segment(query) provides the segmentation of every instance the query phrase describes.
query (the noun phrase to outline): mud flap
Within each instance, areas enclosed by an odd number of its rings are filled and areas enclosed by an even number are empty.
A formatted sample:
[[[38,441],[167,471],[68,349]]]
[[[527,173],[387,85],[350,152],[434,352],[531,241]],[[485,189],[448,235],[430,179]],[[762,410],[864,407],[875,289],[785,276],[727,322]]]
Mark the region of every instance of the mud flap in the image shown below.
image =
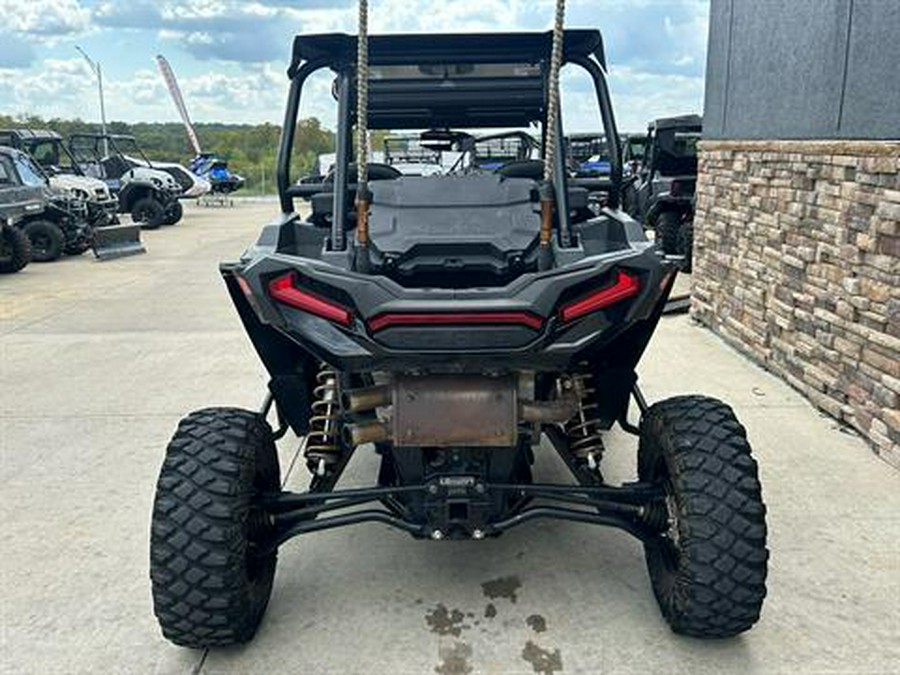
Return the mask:
[[[140,239],[140,225],[128,223],[112,225],[94,228],[94,233],[92,247],[96,259],[102,261],[114,259],[147,252]]]

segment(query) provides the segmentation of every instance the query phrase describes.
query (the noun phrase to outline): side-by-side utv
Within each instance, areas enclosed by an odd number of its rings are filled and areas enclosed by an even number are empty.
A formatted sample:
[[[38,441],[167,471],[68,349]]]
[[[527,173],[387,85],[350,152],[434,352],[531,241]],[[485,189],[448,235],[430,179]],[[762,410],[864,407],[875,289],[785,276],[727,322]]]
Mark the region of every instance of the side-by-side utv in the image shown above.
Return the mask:
[[[121,223],[118,218],[119,200],[103,180],[86,175],[59,134],[49,129],[16,128],[0,131],[0,144],[16,148],[29,154],[48,176],[50,186],[84,203],[87,212],[86,219],[92,230],[92,247],[97,260],[108,260],[147,252],[140,241],[140,226]]]
[[[51,185],[65,191],[69,191],[76,197],[84,201],[87,207],[89,224],[94,228],[118,223],[118,200],[103,181],[85,175],[69,152],[63,138],[57,133],[47,129],[16,128],[0,130],[0,145],[10,146],[26,152],[39,164],[49,177]]]
[[[577,29],[556,34],[534,33],[375,36],[368,39],[368,65],[357,63],[358,39],[341,33],[297,37],[277,172],[282,213],[239,258],[220,267],[240,319],[269,375],[268,395],[261,409],[205,408],[182,419],[165,453],[153,508],[149,561],[155,614],[167,639],[189,647],[221,646],[250,640],[260,624],[271,594],[278,549],[295,536],[372,522],[430,540],[482,540],[541,519],[569,520],[622,529],[643,542],[651,585],[665,619],[678,633],[705,638],[735,636],[757,622],[765,593],[767,562],[765,509],[746,431],[726,403],[695,393],[648,404],[638,388],[636,367],[660,319],[681,261],[646,239],[642,227],[620,209],[622,170],[600,33]],[[546,139],[539,159],[517,159],[494,169],[430,176],[407,176],[353,159],[354,147],[365,148],[366,130],[480,130],[516,128]],[[567,173],[552,54],[591,77],[610,162],[607,205],[597,215],[585,207],[587,189],[571,183]],[[296,183],[290,167],[301,93],[310,75],[326,68],[334,73],[338,116],[336,163],[332,181]],[[604,435],[616,424],[637,437],[637,476],[624,484],[611,484],[603,476]],[[303,493],[282,490],[275,442],[289,431],[302,437],[310,485]],[[345,489],[338,482],[354,452],[377,455],[381,466],[369,487]],[[549,484],[533,473],[535,457],[555,451],[571,472],[572,481]],[[294,200],[309,197],[313,213],[305,219],[295,211]]]
[[[53,262],[65,255],[80,255],[92,247],[94,234],[93,229],[87,222],[87,209],[83,200],[50,184],[49,178],[27,153],[8,146],[0,146],[0,211],[3,219],[16,227],[28,238],[30,245],[30,259],[36,262]]]
[[[182,208],[178,200],[182,193],[182,188],[173,176],[165,171],[155,169],[143,153],[133,137],[121,135],[73,134],[69,140],[68,148],[82,171],[87,175],[104,180],[118,196],[120,213],[129,213],[133,221],[146,229],[155,229],[165,224],[175,224],[182,217]],[[140,158],[141,162],[131,161],[126,152],[131,152]]]
[[[702,133],[702,118],[697,115],[685,115],[677,117],[658,119],[650,124],[645,138],[644,153],[636,171],[629,176],[624,193],[624,207],[631,216],[653,230],[664,251],[684,257],[683,271],[690,273],[693,248],[693,221],[698,164],[697,145]]]

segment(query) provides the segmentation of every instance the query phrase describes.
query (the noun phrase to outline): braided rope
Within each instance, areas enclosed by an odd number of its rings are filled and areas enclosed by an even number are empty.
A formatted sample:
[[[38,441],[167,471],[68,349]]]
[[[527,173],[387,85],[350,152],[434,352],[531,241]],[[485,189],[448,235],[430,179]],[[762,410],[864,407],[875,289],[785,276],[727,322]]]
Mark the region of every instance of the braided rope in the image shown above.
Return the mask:
[[[358,156],[357,160],[358,172],[358,184],[360,189],[363,193],[367,187],[368,169],[368,130],[367,126],[368,116],[369,62],[368,37],[368,0],[359,0],[358,42],[357,63],[357,134]]]
[[[565,0],[557,0],[552,42],[549,83],[546,138],[544,173],[544,181],[552,181],[559,141],[557,130],[558,124],[559,92],[559,83],[563,54],[565,6]]]

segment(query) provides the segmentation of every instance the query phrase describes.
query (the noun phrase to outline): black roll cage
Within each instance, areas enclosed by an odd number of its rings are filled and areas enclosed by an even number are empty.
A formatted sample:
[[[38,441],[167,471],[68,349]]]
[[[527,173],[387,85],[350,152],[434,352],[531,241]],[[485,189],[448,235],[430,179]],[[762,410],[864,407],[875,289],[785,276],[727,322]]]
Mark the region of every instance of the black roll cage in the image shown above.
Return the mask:
[[[63,137],[56,132],[40,130],[36,132],[30,129],[18,129],[0,130],[0,143],[4,138],[8,138],[15,143],[12,147],[26,151],[33,156],[33,150],[37,145],[47,143],[56,146],[70,160],[72,169],[75,175],[83,176],[85,175],[74,156],[70,151]],[[36,163],[46,170],[35,158]]]
[[[147,164],[147,168],[154,168],[152,163],[144,152],[142,148],[133,135],[113,134],[103,134],[77,133],[70,136],[68,143],[73,155],[76,153],[72,148],[72,143],[77,139],[86,139],[94,141],[93,150],[94,157],[99,160],[103,159],[102,154],[98,148],[99,142],[105,140],[113,150],[115,154],[121,157],[125,156],[115,141],[129,141],[133,143],[135,148],[140,156]]]
[[[292,185],[290,167],[303,86],[310,76],[321,69],[329,68],[336,74],[335,91],[338,104],[338,121],[334,183],[328,188],[334,192],[333,213],[330,246],[333,251],[344,251],[346,246],[345,223],[348,168],[352,147],[351,90],[356,68],[356,36],[336,35],[298,36],[295,40],[293,61],[289,70],[290,86],[280,140],[276,175],[282,212],[286,215],[294,213],[294,197],[302,195]],[[534,59],[535,53],[541,52],[540,65],[549,63],[550,33],[522,33],[518,34],[488,34],[464,36],[379,36],[385,45],[391,40],[412,44],[415,39],[421,40],[417,51],[385,47],[380,59],[375,55],[372,61],[381,65],[491,63],[509,62],[517,57]],[[621,151],[606,79],[602,42],[599,31],[566,31],[563,64],[570,63],[582,67],[592,79],[598,103],[611,166],[611,188],[607,204],[613,209],[619,207],[622,183]],[[557,152],[554,178],[560,223],[560,244],[564,247],[571,245],[567,196],[566,153]],[[560,147],[564,148],[561,114],[557,126]],[[440,46],[432,47],[430,40],[436,37],[442,38]],[[303,194],[308,193],[313,186],[304,185]],[[546,91],[547,67],[543,71]],[[454,49],[446,47],[455,43],[460,45]]]
[[[656,171],[660,170],[661,156],[666,151],[661,142],[661,137],[667,137],[671,134],[672,138],[680,132],[702,135],[702,117],[697,115],[684,115],[678,117],[657,119],[649,123],[645,139],[643,157],[641,158],[643,171],[652,176]],[[680,175],[680,171],[662,173],[666,176]]]

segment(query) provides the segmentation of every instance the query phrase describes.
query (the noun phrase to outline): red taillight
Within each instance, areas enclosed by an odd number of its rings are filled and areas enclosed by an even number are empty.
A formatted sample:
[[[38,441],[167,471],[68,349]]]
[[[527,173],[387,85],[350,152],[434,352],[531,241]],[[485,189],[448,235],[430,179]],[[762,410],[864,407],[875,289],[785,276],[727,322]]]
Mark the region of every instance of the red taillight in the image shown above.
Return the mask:
[[[268,287],[272,298],[291,307],[302,310],[322,318],[347,326],[351,325],[353,320],[352,313],[346,308],[338,304],[297,288],[295,284],[297,277],[296,273],[290,272],[271,281]]]
[[[560,311],[560,317],[563,322],[569,322],[596,311],[606,308],[623,300],[636,296],[640,292],[639,278],[619,269],[615,282],[611,285],[592,293],[581,299],[566,305]]]
[[[390,327],[416,325],[522,325],[537,331],[544,325],[541,317],[528,312],[511,311],[513,312],[477,312],[455,313],[391,313],[379,315],[368,322],[368,327],[373,333]]]

